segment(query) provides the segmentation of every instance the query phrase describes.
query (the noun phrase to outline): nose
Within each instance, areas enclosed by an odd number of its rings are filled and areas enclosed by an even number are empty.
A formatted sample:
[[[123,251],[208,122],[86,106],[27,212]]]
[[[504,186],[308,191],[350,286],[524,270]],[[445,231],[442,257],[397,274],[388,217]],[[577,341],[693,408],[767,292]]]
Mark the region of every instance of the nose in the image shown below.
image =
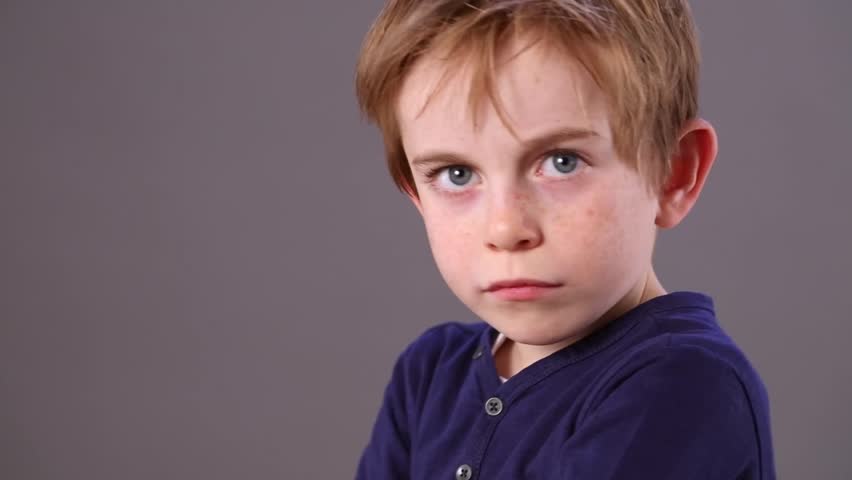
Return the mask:
[[[486,244],[489,249],[496,251],[507,251],[526,250],[534,248],[542,243],[542,233],[527,199],[522,194],[514,193],[505,196],[501,199],[495,199],[490,206],[487,222],[486,235]]]

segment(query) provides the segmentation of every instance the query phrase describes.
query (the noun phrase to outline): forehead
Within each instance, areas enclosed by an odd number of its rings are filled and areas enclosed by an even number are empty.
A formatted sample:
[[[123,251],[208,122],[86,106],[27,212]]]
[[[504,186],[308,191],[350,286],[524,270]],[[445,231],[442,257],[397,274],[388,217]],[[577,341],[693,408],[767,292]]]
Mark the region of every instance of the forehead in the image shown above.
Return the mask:
[[[497,63],[493,86],[512,127],[521,139],[559,128],[573,128],[596,131],[601,137],[610,137],[606,98],[584,66],[573,56],[560,49],[545,46],[541,42],[531,46],[516,42],[506,46]],[[485,94],[476,116],[471,109],[472,63],[450,64],[433,53],[423,57],[415,64],[404,81],[397,103],[397,117],[406,150],[433,147],[437,141],[443,146],[454,141],[471,141],[488,137],[512,135]]]

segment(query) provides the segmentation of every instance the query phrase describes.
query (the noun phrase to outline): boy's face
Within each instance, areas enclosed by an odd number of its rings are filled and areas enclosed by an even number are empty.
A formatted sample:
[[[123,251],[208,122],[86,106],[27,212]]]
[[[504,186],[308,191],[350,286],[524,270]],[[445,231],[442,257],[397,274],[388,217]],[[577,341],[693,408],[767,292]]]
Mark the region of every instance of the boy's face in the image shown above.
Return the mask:
[[[468,101],[469,73],[460,69],[423,107],[446,68],[433,57],[422,58],[407,77],[400,94],[397,112],[405,151],[411,165],[419,198],[411,197],[422,216],[436,263],[448,286],[474,313],[518,343],[545,346],[563,346],[586,334],[599,320],[617,315],[638,304],[654,274],[651,265],[658,201],[646,188],[640,176],[621,159],[614,149],[605,95],[573,57],[536,44],[500,67],[494,85],[519,139],[508,130],[489,101],[484,104],[475,128]],[[486,291],[496,281],[530,279],[557,285],[552,287]],[[427,178],[428,171],[439,169],[433,178]]]

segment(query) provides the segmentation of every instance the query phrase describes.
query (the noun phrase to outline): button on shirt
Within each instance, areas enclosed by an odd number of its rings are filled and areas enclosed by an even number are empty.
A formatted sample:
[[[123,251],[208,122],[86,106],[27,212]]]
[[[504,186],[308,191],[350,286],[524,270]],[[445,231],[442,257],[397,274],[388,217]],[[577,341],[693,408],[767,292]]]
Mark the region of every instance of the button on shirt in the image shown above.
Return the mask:
[[[582,340],[536,362],[504,382],[498,377],[492,353],[499,333],[486,323],[445,323],[427,330],[404,350],[395,365],[368,443],[358,465],[356,480],[506,480],[723,479],[775,479],[767,393],[760,378],[741,351],[717,324],[711,298],[696,292],[674,292],[647,301]]]

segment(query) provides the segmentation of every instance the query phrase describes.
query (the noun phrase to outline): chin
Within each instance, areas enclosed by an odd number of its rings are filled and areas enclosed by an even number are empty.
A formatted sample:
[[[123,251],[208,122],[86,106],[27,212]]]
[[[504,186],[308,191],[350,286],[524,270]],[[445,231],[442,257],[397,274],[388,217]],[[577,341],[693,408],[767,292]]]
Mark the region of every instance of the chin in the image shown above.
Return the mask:
[[[583,326],[566,324],[565,317],[549,319],[535,319],[511,318],[511,316],[505,316],[498,321],[488,323],[514,341],[522,344],[544,346],[560,343],[579,335]]]
[[[542,332],[527,330],[515,335],[509,332],[503,332],[506,336],[514,340],[515,342],[527,345],[544,346],[554,345],[565,341],[571,337],[571,332],[567,332],[562,334],[558,334],[551,332]]]

